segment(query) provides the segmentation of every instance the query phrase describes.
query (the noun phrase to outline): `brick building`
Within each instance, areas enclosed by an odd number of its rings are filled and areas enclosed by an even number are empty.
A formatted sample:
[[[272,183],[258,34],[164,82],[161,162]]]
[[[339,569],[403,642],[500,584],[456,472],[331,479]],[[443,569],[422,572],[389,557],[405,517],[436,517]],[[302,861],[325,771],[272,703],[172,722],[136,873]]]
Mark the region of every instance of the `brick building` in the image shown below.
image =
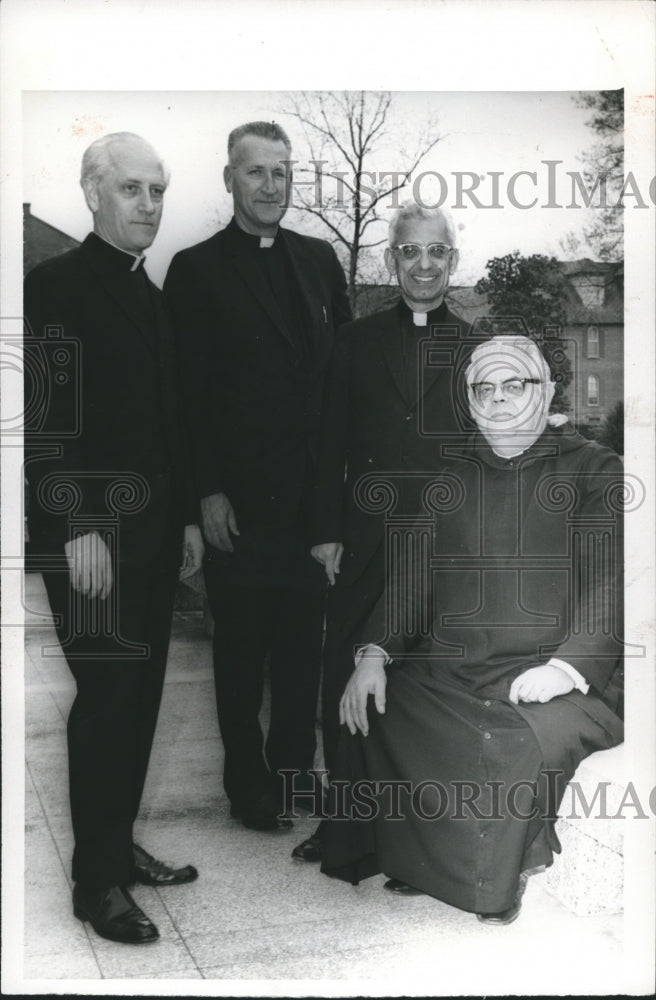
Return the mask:
[[[574,376],[569,392],[572,409],[578,421],[587,421],[590,425],[599,424],[617,402],[623,399],[624,318],[623,313],[623,263],[602,263],[584,259],[560,264],[568,280],[567,320],[562,336],[570,342],[569,353],[573,368]]]

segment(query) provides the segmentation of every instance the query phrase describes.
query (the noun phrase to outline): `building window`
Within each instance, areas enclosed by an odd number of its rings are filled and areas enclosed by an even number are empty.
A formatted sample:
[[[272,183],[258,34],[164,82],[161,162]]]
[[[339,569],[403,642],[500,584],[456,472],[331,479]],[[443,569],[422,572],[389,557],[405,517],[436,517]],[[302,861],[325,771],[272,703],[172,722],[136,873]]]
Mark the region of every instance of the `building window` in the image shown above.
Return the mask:
[[[599,378],[595,375],[589,375],[587,381],[587,405],[592,406],[599,406]]]
[[[587,328],[587,357],[595,359],[600,357],[600,345],[599,330],[597,326],[592,325]]]
[[[603,275],[588,275],[580,274],[572,277],[571,281],[575,288],[583,304],[588,308],[600,306],[604,305],[605,297],[604,279]]]

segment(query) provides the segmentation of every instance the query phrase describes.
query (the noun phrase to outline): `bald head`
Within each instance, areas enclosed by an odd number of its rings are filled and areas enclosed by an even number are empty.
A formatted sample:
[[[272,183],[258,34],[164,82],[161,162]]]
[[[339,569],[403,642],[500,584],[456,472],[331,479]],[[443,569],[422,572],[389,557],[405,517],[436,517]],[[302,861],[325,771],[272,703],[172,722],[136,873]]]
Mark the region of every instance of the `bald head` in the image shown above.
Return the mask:
[[[132,133],[122,132],[107,135],[97,140],[85,151],[82,162],[81,183],[87,204],[94,217],[94,231],[103,239],[122,250],[138,255],[151,245],[157,233],[161,219],[164,195],[168,182],[168,172],[153,147],[141,137]]]

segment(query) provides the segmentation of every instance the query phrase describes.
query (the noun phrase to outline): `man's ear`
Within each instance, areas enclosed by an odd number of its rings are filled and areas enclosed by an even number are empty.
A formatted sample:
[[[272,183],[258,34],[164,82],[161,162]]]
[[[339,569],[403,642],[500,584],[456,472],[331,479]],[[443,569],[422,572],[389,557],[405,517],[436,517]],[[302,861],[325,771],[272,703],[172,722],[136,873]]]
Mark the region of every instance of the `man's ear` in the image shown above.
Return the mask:
[[[390,275],[395,276],[396,272],[395,261],[392,253],[390,247],[386,247],[384,254],[384,260]]]
[[[87,206],[92,213],[98,212],[99,202],[97,190],[97,182],[91,178],[81,182],[81,184]]]
[[[223,173],[223,177],[225,186],[227,191],[231,194],[232,188],[232,173],[230,164],[227,164],[224,168]]]
[[[458,266],[459,260],[459,252],[456,248],[451,252],[450,256],[449,273],[452,275]]]

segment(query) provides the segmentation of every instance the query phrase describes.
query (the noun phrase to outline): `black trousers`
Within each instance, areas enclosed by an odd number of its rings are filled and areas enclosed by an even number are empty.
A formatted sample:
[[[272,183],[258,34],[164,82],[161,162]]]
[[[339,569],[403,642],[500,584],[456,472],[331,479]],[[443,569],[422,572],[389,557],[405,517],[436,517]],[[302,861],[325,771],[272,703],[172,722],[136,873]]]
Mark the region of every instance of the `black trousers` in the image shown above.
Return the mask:
[[[263,566],[259,558],[254,561],[211,551],[205,562],[205,578],[209,604],[214,618],[214,672],[218,719],[225,752],[224,787],[230,802],[248,807],[264,795],[282,809],[281,784],[275,777],[278,769],[295,769],[301,772],[293,784],[298,790],[308,781],[307,771],[313,767],[316,748],[316,710],[319,686],[325,595],[322,567],[310,561],[307,546],[296,564],[297,574],[282,555],[278,575],[250,571]],[[263,695],[263,673],[267,655],[270,669],[271,707],[269,731],[265,742],[259,718]]]
[[[174,593],[178,574],[179,548],[177,543],[146,568],[119,567],[112,592],[106,601],[85,598],[70,587],[67,572],[44,572],[44,580],[56,625],[58,638],[78,687],[68,721],[70,801],[75,844],[72,872],[73,880],[88,888],[107,888],[132,882],[132,828],[140,805],[162,693],[169,641]]]

